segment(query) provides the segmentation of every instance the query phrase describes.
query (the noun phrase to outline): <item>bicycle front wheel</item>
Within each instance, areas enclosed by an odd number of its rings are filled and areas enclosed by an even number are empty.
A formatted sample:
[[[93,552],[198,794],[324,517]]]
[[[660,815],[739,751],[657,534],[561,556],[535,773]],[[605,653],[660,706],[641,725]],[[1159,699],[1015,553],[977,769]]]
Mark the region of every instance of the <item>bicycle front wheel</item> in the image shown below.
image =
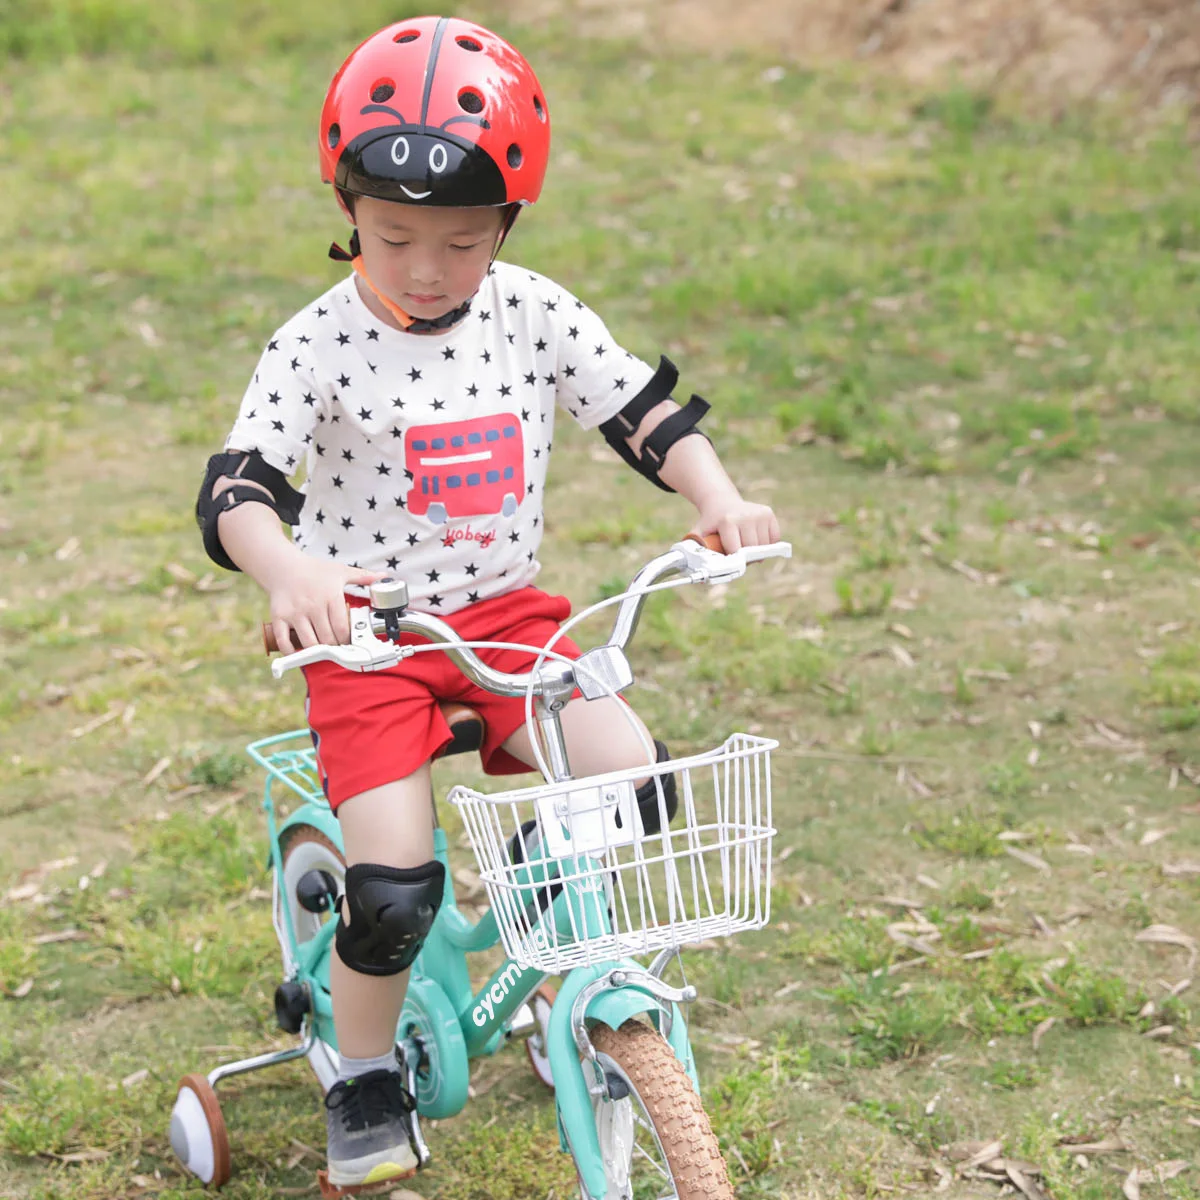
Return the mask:
[[[608,1082],[608,1096],[593,1099],[598,1136],[611,1195],[627,1200],[735,1200],[725,1161],[700,1099],[669,1043],[650,1025],[631,1019],[615,1030],[600,1024],[590,1030],[591,1040]]]

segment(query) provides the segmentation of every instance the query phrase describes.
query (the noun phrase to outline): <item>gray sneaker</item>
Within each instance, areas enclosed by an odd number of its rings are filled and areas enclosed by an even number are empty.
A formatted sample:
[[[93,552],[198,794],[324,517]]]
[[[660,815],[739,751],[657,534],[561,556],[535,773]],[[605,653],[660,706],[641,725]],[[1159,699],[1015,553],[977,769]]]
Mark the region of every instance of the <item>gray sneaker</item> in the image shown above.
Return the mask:
[[[327,1176],[330,1184],[340,1188],[365,1186],[409,1176],[417,1169],[418,1160],[411,1143],[411,1115],[416,1103],[396,1071],[383,1069],[369,1072],[354,1079],[336,1082],[325,1098],[327,1113]]]

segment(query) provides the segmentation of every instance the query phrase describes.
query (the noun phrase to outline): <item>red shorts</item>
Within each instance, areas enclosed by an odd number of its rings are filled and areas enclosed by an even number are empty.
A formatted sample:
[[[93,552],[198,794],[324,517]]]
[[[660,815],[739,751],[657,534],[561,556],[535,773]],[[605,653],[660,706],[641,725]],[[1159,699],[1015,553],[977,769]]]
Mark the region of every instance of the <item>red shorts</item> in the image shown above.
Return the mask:
[[[480,755],[485,771],[495,775],[522,773],[532,769],[500,748],[503,742],[525,723],[525,697],[499,697],[472,684],[443,651],[418,653],[394,668],[368,673],[352,672],[327,661],[304,667],[308,690],[307,717],[317,751],[317,764],[331,808],[336,809],[343,800],[411,774],[452,740],[450,729],[439,710],[439,701],[456,701],[477,710],[486,725]],[[496,640],[543,647],[571,612],[569,600],[529,587],[474,604],[443,618],[464,640]],[[475,652],[488,665],[511,674],[530,671],[537,657],[533,651],[480,650]],[[557,640],[552,650],[573,659],[581,652],[568,637]],[[401,641],[419,645],[424,639],[406,634]]]

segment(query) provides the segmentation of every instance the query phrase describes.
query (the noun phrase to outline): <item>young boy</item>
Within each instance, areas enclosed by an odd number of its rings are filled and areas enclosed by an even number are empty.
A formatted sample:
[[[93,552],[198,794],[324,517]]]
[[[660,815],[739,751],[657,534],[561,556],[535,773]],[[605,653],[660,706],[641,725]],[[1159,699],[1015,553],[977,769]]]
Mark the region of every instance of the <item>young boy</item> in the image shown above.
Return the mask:
[[[682,493],[697,508],[696,533],[719,533],[726,550],[778,540],[778,522],[768,507],[743,501],[696,424],[708,406],[696,396],[682,409],[669,398],[678,374],[665,357],[656,370],[616,345],[598,316],[552,281],[494,258],[521,207],[538,199],[549,153],[549,117],[544,95],[528,63],[500,37],[466,20],[428,17],[398,23],[375,34],[352,53],[330,85],[318,131],[322,171],[355,229],[348,254],[334,246],[330,256],[352,262],[353,272],[282,326],[266,346],[223,452],[211,458],[196,510],[213,560],[248,573],[267,591],[276,638],[285,645],[289,627],[303,645],[348,641],[347,599],[391,572],[407,580],[413,609],[443,616],[464,637],[544,645],[570,611],[566,600],[536,590],[544,488],[557,405],[586,429],[598,428],[624,460],[663,489]],[[307,713],[329,802],[340,819],[348,868],[330,976],[341,1073],[326,1099],[329,1180],[343,1188],[407,1175],[417,1164],[408,1140],[413,1100],[403,1086],[393,1043],[408,975],[442,897],[444,869],[433,861],[429,761],[450,739],[438,700],[466,701],[484,717],[483,765],[494,775],[529,770],[534,760],[520,702],[476,690],[441,654],[425,654],[387,672],[357,675],[325,662],[307,669]],[[585,775],[645,764],[645,750],[618,701],[569,702],[562,719],[573,771]],[[526,671],[535,655],[506,651],[480,654],[501,671]],[[308,474],[303,496],[286,481],[303,464]],[[293,540],[282,532],[279,518],[298,528]],[[579,653],[565,638],[557,651]]]

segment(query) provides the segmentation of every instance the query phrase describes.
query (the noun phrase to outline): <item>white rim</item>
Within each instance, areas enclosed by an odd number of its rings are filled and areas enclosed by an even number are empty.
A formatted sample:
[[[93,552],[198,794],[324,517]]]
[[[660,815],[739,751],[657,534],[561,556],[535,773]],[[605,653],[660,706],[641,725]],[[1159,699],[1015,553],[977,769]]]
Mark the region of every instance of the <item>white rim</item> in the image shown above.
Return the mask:
[[[189,1086],[179,1090],[172,1114],[172,1125],[178,1119],[186,1138],[186,1153],[180,1153],[180,1148],[172,1138],[172,1146],[184,1166],[206,1184],[211,1183],[215,1172],[215,1150],[213,1134],[203,1107],[196,1093]]]
[[[631,1184],[636,1157],[648,1164],[639,1176],[639,1184],[644,1178],[654,1179],[649,1173],[652,1169],[662,1178],[661,1189],[655,1192],[656,1200],[678,1200],[678,1193],[663,1147],[643,1101],[625,1071],[607,1054],[597,1052],[597,1061],[606,1075],[615,1074],[629,1090],[629,1096],[621,1100],[593,1097],[593,1106],[601,1154],[610,1188],[617,1187],[616,1197],[627,1200],[633,1195]],[[639,1141],[639,1134],[643,1143],[651,1140],[657,1154],[657,1161]]]
[[[554,1088],[554,1082],[547,1051],[551,1003],[539,992],[532,997],[530,1003],[539,1029],[528,1038],[526,1043],[531,1063],[535,1072],[541,1081],[549,1087]]]

